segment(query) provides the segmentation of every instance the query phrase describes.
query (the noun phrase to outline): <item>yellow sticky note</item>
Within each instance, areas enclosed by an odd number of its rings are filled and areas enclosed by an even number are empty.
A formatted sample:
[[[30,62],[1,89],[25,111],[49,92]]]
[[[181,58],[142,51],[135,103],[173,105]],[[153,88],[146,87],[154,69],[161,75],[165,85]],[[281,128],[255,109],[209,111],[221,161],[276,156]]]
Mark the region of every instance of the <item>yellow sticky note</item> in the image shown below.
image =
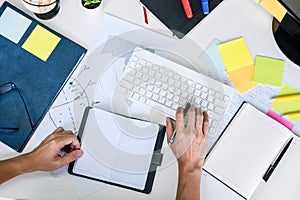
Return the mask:
[[[237,68],[246,66],[250,65],[254,63],[245,41],[244,38],[240,38],[218,45],[218,48],[225,66],[227,71],[229,71]]]
[[[270,13],[280,22],[281,22],[287,12],[286,8],[283,6],[276,0],[262,0],[260,4],[260,5]]]
[[[266,84],[274,86],[281,86],[282,84],[282,80],[284,69],[284,61],[282,60],[271,58],[260,56],[256,56],[256,60],[255,64],[253,80],[254,82],[259,83]]]
[[[227,72],[228,75],[235,86],[241,94],[242,94],[249,90],[257,85],[258,84],[253,83],[252,81],[254,68],[254,64],[238,68],[234,70],[228,71]]]
[[[298,113],[292,113],[287,115],[288,118],[295,122],[299,120],[300,116],[300,112],[296,112]]]
[[[24,49],[41,59],[41,60],[46,61],[53,51],[61,39],[57,36],[39,25],[37,25],[31,33],[27,39],[22,46]]]

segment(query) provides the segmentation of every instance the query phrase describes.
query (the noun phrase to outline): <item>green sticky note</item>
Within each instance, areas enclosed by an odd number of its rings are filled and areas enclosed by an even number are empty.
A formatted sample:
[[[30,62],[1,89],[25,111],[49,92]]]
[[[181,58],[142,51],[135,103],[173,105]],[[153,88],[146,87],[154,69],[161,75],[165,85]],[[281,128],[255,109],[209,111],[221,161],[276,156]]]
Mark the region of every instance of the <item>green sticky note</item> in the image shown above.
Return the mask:
[[[274,100],[271,105],[272,108],[282,114],[293,113],[300,112],[300,98],[289,98],[291,99]],[[287,84],[286,83],[279,93],[278,96],[290,95],[299,93],[299,91],[292,87]],[[289,118],[291,118],[290,116]]]
[[[244,38],[240,38],[218,45],[218,48],[225,66],[227,71],[233,70],[242,67],[248,66],[254,64],[252,57],[246,43]]]
[[[284,61],[282,60],[271,58],[260,56],[256,56],[256,61],[254,71],[253,81],[257,83],[268,84],[268,85],[277,86],[281,86],[282,84],[282,80],[284,69]]]
[[[293,98],[295,99],[280,100],[276,101],[278,100],[273,101],[271,107],[280,113],[284,115],[288,113],[300,112],[300,98]]]
[[[287,84],[285,84],[277,96],[282,96],[289,95],[298,94],[299,92],[298,90],[294,88]]]

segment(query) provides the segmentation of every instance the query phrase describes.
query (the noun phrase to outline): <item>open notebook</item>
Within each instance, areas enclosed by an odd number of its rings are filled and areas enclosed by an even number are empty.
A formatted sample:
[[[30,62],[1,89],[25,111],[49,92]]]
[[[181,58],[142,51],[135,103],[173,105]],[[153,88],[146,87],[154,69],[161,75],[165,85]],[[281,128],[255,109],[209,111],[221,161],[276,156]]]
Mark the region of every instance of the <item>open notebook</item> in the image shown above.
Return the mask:
[[[244,103],[224,132],[214,147],[208,155],[204,167],[205,170],[246,199],[261,200],[266,200],[299,199],[300,195],[300,139],[285,127],[255,108],[250,104]]]
[[[84,153],[82,157],[69,165],[69,173],[75,175],[130,189],[145,193],[150,193],[152,187],[157,166],[161,164],[162,158],[161,149],[164,136],[165,127],[152,123],[138,120],[110,113],[97,108],[87,107],[85,112],[83,118],[79,132],[79,138],[81,141],[81,148]]]

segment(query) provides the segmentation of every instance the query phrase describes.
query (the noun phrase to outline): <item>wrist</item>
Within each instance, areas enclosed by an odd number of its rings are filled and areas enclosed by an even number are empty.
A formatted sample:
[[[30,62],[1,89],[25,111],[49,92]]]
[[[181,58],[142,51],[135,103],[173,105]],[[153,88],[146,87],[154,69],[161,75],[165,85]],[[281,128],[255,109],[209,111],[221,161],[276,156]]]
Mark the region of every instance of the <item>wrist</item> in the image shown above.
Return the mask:
[[[189,174],[201,174],[202,172],[203,165],[201,164],[190,164],[186,163],[182,164],[178,163],[178,168],[180,173]]]
[[[21,155],[17,157],[16,156],[17,162],[18,164],[16,165],[20,168],[18,169],[21,174],[27,173],[35,171],[34,166],[34,162],[32,161],[30,153],[26,153],[26,154]]]

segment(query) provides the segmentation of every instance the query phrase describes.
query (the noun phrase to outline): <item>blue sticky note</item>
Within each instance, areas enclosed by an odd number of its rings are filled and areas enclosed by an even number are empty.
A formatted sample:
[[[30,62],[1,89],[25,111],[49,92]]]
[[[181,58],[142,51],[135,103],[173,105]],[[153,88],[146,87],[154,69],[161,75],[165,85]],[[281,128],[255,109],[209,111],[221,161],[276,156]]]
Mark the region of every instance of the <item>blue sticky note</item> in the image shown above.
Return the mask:
[[[218,49],[218,45],[221,43],[217,40],[213,40],[205,50],[199,57],[200,62],[202,63],[208,72],[208,76],[209,75],[214,78],[219,80],[224,78],[225,76],[226,78],[226,69],[224,64],[220,53]]]
[[[24,34],[31,23],[31,20],[25,17],[12,9],[8,7],[7,7],[2,14],[0,18],[0,34],[13,42],[17,44]]]

